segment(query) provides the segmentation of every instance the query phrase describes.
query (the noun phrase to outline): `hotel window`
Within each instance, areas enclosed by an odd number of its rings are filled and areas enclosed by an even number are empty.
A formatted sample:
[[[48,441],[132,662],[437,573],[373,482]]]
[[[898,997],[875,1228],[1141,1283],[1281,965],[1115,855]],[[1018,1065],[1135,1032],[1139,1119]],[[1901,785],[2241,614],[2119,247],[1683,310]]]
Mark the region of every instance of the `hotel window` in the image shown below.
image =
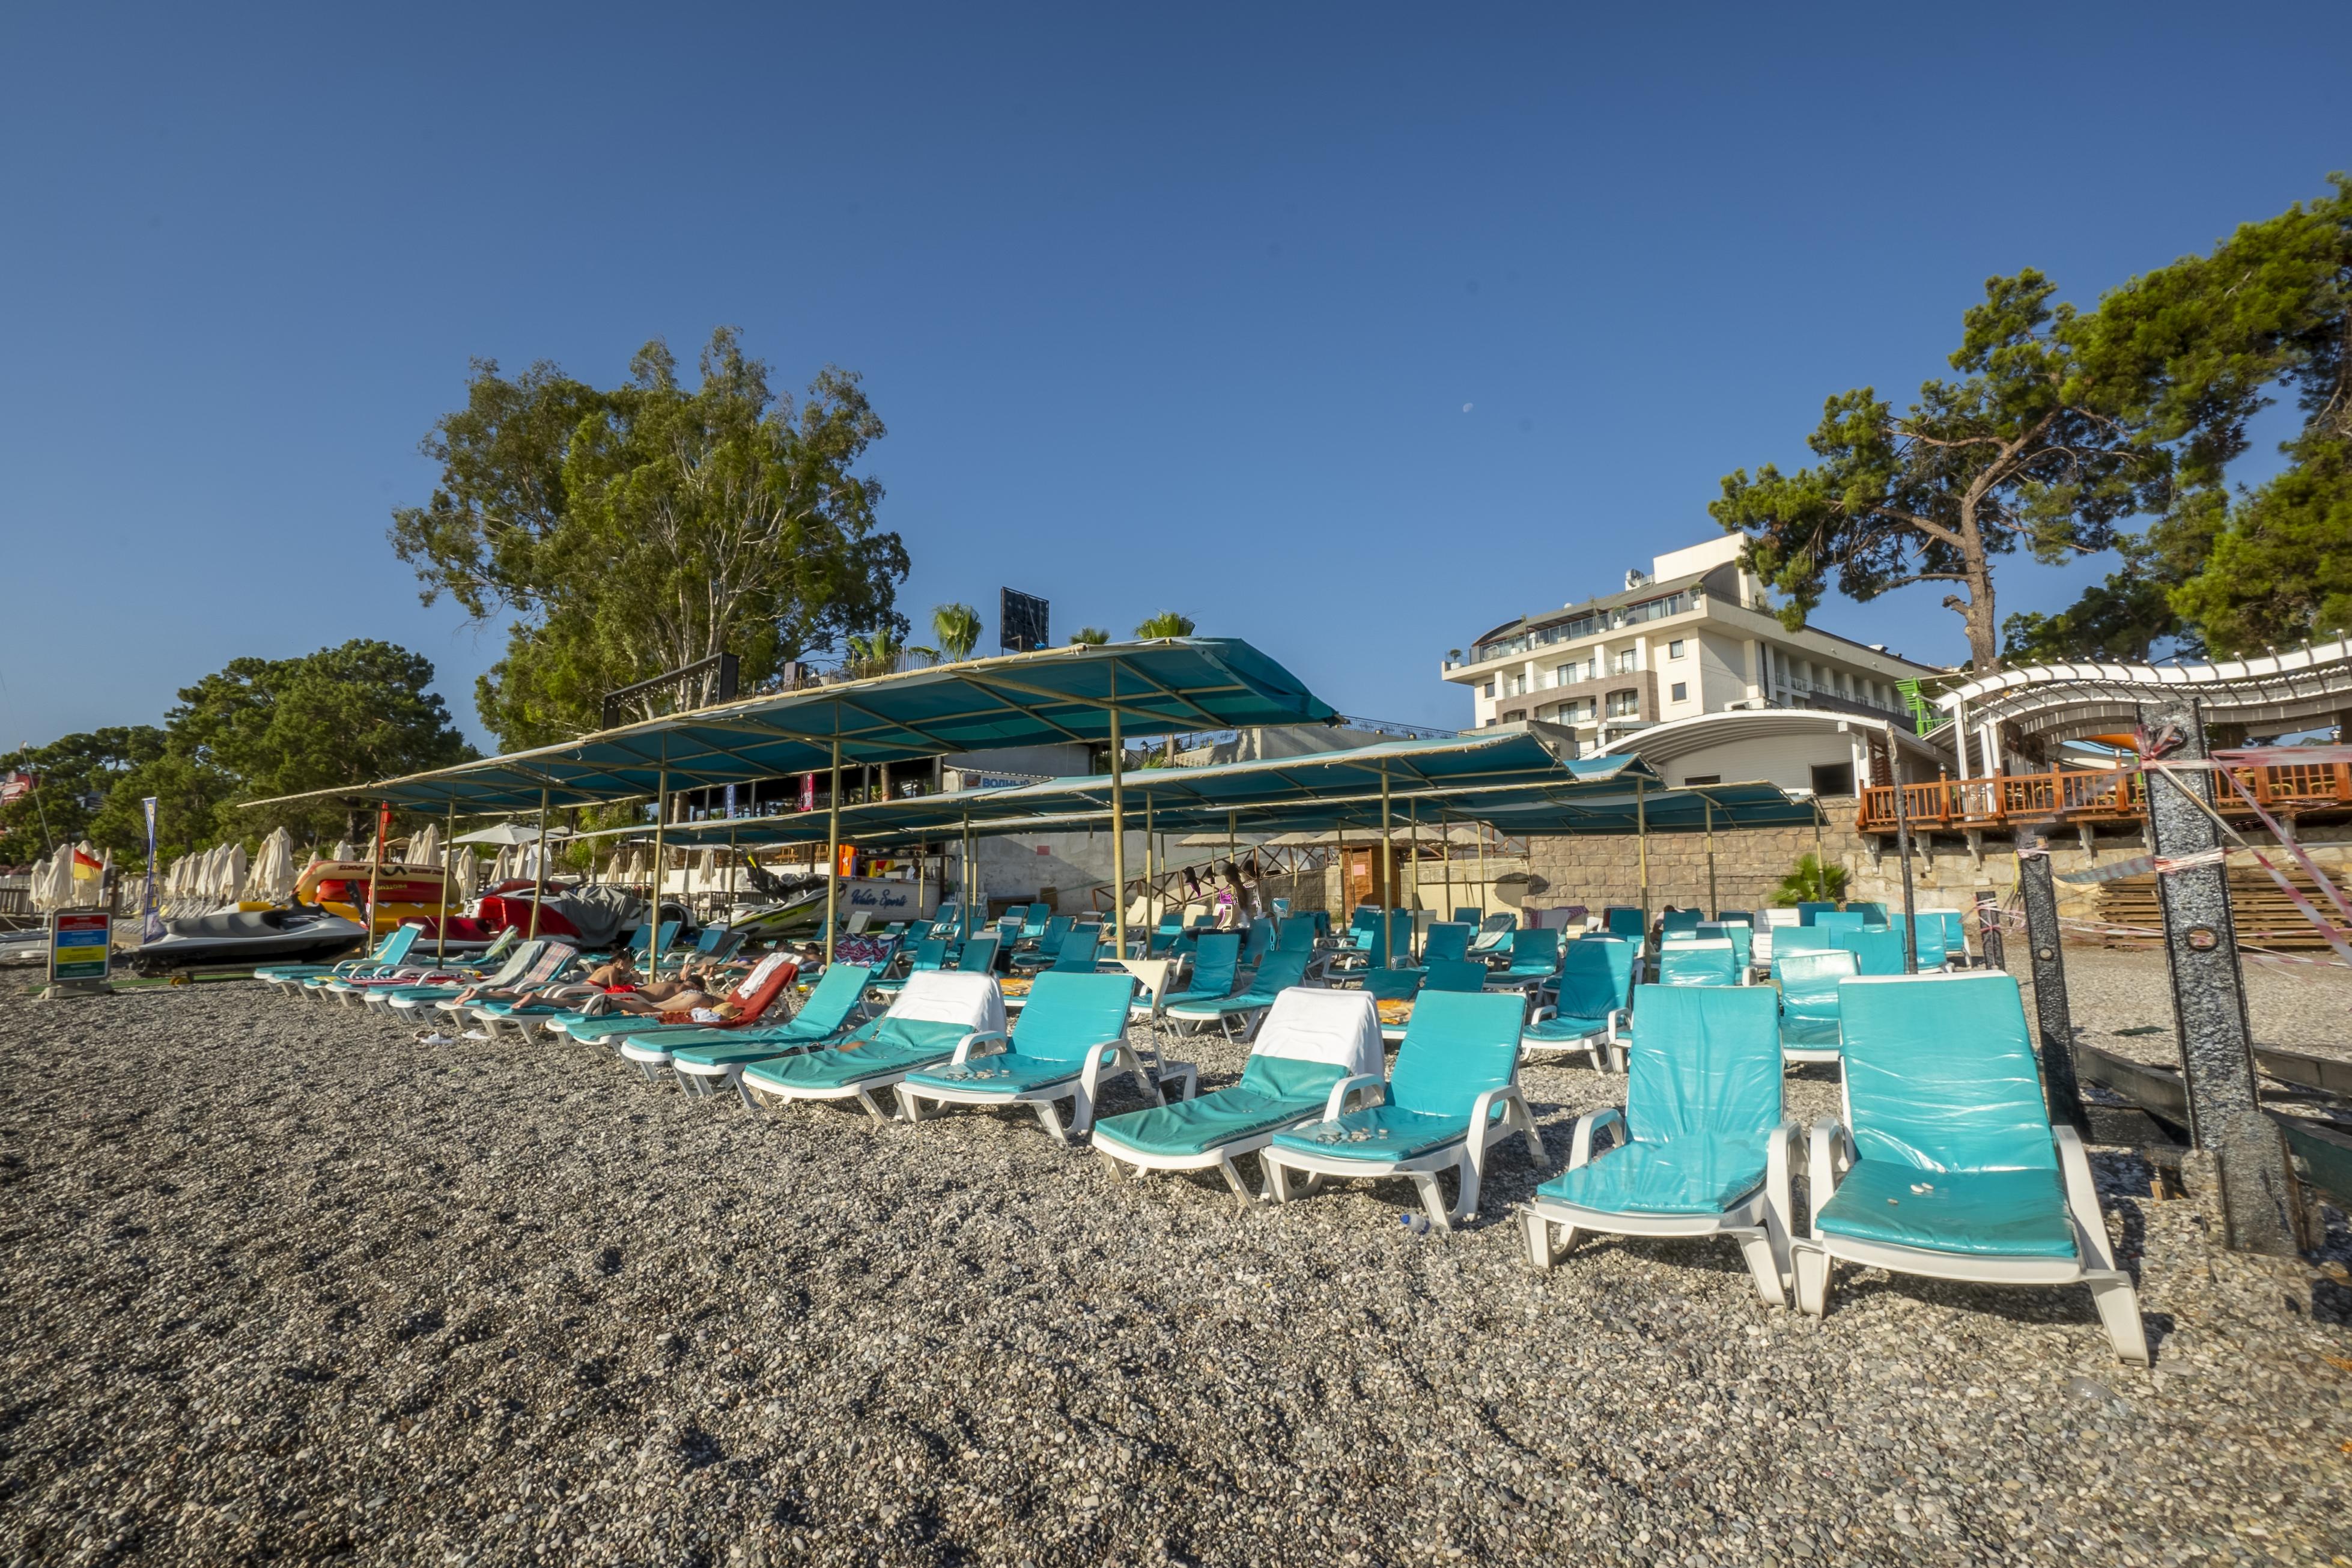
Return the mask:
[[[1672,639],[1668,645],[1668,656],[1672,658],[1680,658],[1685,657],[1685,639]]]
[[[1609,694],[1607,698],[1607,715],[1612,718],[1637,717],[1639,710],[1639,690],[1626,690]]]
[[[1596,713],[1594,700],[1590,698],[1580,698],[1562,703],[1559,708],[1559,717],[1564,722],[1591,721]]]
[[[1579,679],[1579,666],[1573,663],[1558,665],[1554,668],[1552,684],[1556,686],[1572,683]]]
[[[1677,702],[1687,700],[1688,690],[1686,683],[1673,683],[1670,691],[1671,700]]]
[[[1638,648],[1626,648],[1618,651],[1614,657],[1614,672],[1620,674],[1630,674],[1637,671]]]
[[[1491,699],[1496,695],[1496,683],[1492,678],[1484,683],[1482,689],[1482,695],[1486,698]]]

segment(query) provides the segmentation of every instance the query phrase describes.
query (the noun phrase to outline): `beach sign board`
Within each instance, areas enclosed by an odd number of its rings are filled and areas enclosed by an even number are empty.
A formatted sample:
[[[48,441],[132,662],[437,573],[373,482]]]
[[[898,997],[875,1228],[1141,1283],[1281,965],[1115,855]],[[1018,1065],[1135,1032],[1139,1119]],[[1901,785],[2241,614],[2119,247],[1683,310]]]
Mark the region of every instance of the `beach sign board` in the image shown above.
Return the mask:
[[[60,910],[52,914],[48,977],[52,983],[105,983],[110,977],[111,916],[103,910]]]

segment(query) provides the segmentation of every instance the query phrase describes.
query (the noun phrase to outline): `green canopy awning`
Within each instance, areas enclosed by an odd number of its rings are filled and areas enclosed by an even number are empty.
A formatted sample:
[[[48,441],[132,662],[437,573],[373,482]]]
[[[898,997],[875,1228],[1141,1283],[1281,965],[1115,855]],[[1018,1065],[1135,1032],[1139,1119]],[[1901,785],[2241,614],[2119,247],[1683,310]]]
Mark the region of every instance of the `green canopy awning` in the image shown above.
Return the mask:
[[[542,801],[563,807],[653,795],[665,773],[673,791],[739,784],[826,770],[837,741],[844,767],[1061,742],[1108,742],[1114,710],[1127,736],[1270,725],[1328,723],[1339,716],[1281,666],[1244,641],[1213,638],[1183,638],[1102,646],[1077,646],[983,659],[766,696],[641,722],[560,743],[391,780],[248,804],[331,796],[475,812],[532,810]]]

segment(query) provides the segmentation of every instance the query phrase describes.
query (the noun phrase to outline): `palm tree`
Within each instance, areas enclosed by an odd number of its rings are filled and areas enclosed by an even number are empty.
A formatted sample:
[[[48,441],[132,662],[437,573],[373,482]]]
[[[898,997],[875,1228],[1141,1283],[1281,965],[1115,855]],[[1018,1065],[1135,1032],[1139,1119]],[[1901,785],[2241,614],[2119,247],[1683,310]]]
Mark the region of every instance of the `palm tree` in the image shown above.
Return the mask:
[[[895,673],[903,650],[890,627],[884,626],[863,637],[852,636],[846,639],[851,673],[857,678],[866,678]]]
[[[1194,633],[1195,624],[1192,618],[1173,611],[1161,611],[1137,626],[1135,634],[1139,638],[1147,639],[1190,637]]]
[[[1107,645],[1110,639],[1108,632],[1101,628],[1089,626],[1081,628],[1069,638],[1072,645],[1096,646]]]
[[[936,606],[932,615],[932,624],[941,655],[948,663],[959,662],[971,657],[982,636],[982,623],[977,611],[966,604],[951,603]]]

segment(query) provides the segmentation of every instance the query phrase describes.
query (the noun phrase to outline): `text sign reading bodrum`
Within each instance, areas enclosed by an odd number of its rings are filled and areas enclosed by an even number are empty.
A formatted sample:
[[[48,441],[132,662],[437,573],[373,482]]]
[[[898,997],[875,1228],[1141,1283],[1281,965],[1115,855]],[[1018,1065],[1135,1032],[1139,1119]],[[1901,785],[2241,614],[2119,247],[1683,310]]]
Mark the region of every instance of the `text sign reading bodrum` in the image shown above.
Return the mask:
[[[50,981],[106,981],[110,975],[111,917],[105,911],[58,911],[52,916],[49,974]]]

